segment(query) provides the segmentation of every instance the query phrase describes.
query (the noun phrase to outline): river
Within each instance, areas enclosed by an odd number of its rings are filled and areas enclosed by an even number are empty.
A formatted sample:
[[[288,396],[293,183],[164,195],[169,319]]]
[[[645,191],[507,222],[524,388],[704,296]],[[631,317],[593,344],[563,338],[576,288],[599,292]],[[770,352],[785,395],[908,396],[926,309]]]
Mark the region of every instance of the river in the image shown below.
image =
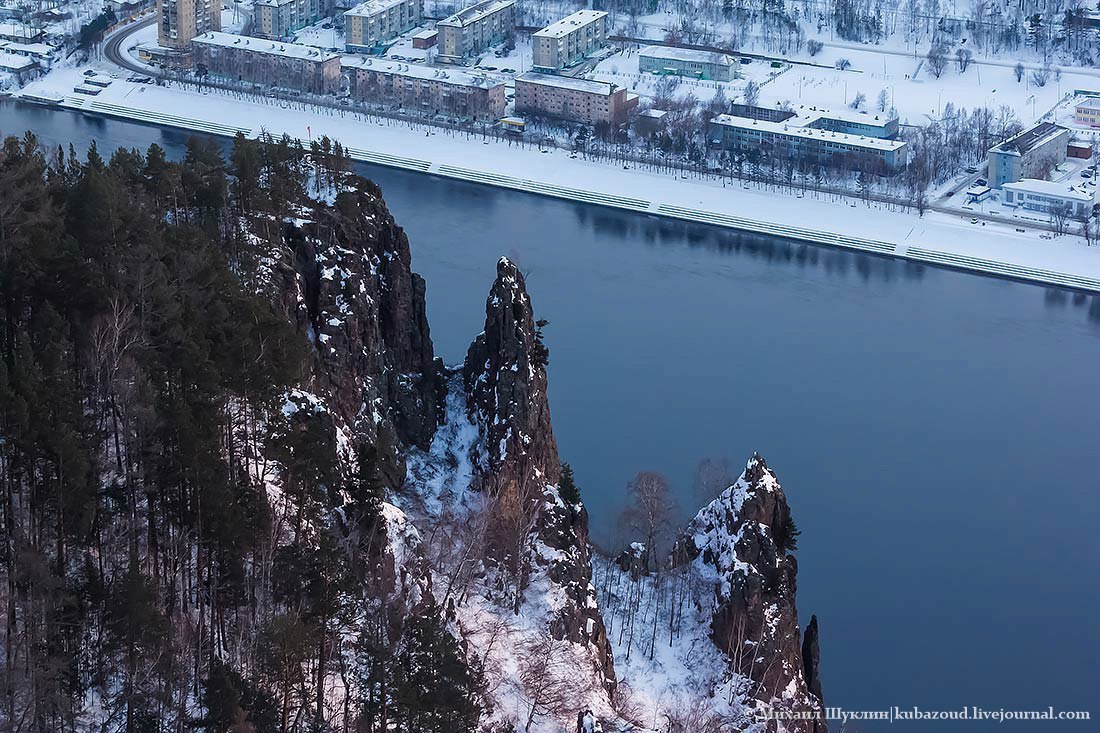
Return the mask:
[[[697,510],[692,486],[695,467],[704,457],[725,457],[735,468],[758,449],[784,484],[799,528],[799,606],[803,625],[816,612],[821,625],[823,682],[827,704],[857,711],[887,707],[1088,710],[1100,684],[1100,470],[1100,298],[1092,296],[646,217],[372,166],[364,171],[382,185],[389,208],[410,235],[414,267],[428,282],[428,313],[437,352],[456,363],[481,325],[497,256],[506,254],[521,264],[550,349],[550,398],[561,455],[573,465],[599,541],[612,542],[627,480],[641,469],[668,475],[685,514]],[[148,147],[153,141],[179,156],[184,134],[0,101],[0,132],[10,135],[31,127],[48,144]],[[900,730],[1047,730],[1044,723],[897,723]],[[1067,731],[1090,729],[1095,723],[1062,723]],[[861,731],[883,731],[893,725],[861,723]]]

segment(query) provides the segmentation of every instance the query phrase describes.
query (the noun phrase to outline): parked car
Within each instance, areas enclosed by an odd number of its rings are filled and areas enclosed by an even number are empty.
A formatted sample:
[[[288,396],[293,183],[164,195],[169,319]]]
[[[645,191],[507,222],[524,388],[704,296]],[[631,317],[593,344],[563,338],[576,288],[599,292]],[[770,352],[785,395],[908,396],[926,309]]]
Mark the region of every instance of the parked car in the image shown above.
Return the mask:
[[[947,198],[953,197],[955,192],[953,191],[948,191],[946,195]]]
[[[976,179],[975,184],[979,186],[983,186],[987,185],[987,180],[983,178],[980,178]]]
[[[978,172],[978,168],[975,166],[969,166],[964,170],[969,174],[973,174]]]

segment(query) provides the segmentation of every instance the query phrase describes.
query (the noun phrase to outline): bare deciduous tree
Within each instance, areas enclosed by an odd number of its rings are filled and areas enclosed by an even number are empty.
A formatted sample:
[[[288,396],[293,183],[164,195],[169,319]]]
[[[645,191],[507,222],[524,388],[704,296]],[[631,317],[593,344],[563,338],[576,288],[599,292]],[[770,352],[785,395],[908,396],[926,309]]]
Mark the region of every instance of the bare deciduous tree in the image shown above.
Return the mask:
[[[628,503],[623,512],[623,519],[628,526],[645,539],[651,564],[660,556],[660,550],[665,547],[672,531],[675,505],[671,497],[667,480],[663,475],[655,472],[640,472],[627,486]]]

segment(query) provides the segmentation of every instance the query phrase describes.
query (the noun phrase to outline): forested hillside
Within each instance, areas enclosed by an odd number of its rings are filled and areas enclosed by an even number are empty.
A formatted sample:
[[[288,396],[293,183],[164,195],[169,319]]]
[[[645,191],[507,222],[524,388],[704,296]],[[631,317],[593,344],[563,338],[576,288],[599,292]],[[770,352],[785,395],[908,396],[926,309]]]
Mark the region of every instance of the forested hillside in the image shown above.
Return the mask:
[[[788,731],[823,731],[815,638],[803,654],[794,602],[793,524],[779,483],[757,456],[739,480],[698,515],[674,552],[658,557],[652,529],[645,561],[616,570],[593,555],[587,515],[571,471],[560,463],[547,400],[549,355],[521,271],[502,258],[487,298],[485,327],[461,365],[447,368],[435,357],[425,313],[425,282],[411,270],[409,243],[373,183],[353,174],[342,147],[323,139],[307,150],[289,141],[235,139],[227,157],[212,141],[192,140],[182,161],[169,161],[160,148],[102,154],[42,149],[30,134],[5,140],[0,155],[0,479],[3,483],[0,603],[4,611],[0,692],[0,732],[329,733],[655,729],[681,731],[762,730],[767,711],[811,711]],[[630,657],[636,618],[653,629],[643,654]],[[611,605],[618,638],[610,639],[600,603]]]

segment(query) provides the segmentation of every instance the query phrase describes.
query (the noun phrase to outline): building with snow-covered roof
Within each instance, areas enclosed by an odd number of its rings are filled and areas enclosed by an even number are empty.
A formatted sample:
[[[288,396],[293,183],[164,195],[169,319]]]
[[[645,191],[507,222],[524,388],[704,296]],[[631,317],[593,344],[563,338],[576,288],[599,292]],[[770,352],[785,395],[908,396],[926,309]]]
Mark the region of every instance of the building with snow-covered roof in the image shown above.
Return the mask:
[[[1024,179],[1019,181],[1006,183],[1002,186],[1004,205],[1079,219],[1091,215],[1096,196],[1082,185],[1074,186],[1067,182],[1057,182],[1034,179]]]
[[[1006,183],[1015,182],[1025,178],[1045,178],[1051,169],[1064,162],[1067,156],[1067,144],[1070,138],[1070,129],[1050,122],[1040,122],[990,149],[988,154],[989,184],[993,189],[999,189]]]
[[[198,71],[225,78],[322,94],[334,92],[340,87],[340,56],[311,46],[267,40],[218,32],[208,32],[193,39],[193,64]]]
[[[356,99],[397,104],[406,109],[414,109],[424,114],[468,117],[480,120],[495,120],[504,115],[506,100],[504,79],[478,72],[436,68],[425,66],[364,58],[357,60],[345,60],[343,67],[351,82],[351,93]]]
[[[423,19],[423,0],[369,0],[357,5],[344,13],[346,44],[346,50],[350,52],[376,52],[382,49],[386,43],[419,25]]]
[[[766,156],[788,156],[802,158],[823,164],[868,168],[882,172],[891,172],[904,168],[907,162],[907,144],[902,141],[845,133],[804,124],[806,120],[794,116],[780,121],[724,114],[711,119],[708,136],[715,146],[745,154],[761,153]]]
[[[0,40],[5,40],[23,43],[35,43],[41,41],[45,35],[42,29],[33,25],[16,20],[0,21]]]
[[[335,6],[334,0],[257,0],[254,4],[254,16],[253,31],[257,37],[272,39],[282,39],[301,29],[314,24],[333,13]]]
[[[676,75],[708,80],[729,81],[736,77],[738,62],[733,57],[722,53],[666,46],[652,45],[639,50],[639,72],[662,75]]]
[[[608,12],[589,10],[580,10],[532,34],[533,69],[540,72],[553,73],[580,62],[589,54],[606,45],[608,30]]]
[[[588,124],[604,123],[618,125],[626,121],[630,110],[638,105],[638,95],[630,94],[623,88],[606,82],[531,72],[515,78],[515,113],[551,117]]]
[[[490,46],[501,43],[515,30],[515,0],[483,0],[437,23],[438,41],[438,61],[446,63],[463,63]]]
[[[808,105],[777,107],[769,107],[740,104],[732,104],[730,107],[732,116],[775,122],[786,122],[792,125],[875,138],[892,139],[897,136],[899,129],[899,121],[896,115],[877,114],[854,110],[834,110]]]

